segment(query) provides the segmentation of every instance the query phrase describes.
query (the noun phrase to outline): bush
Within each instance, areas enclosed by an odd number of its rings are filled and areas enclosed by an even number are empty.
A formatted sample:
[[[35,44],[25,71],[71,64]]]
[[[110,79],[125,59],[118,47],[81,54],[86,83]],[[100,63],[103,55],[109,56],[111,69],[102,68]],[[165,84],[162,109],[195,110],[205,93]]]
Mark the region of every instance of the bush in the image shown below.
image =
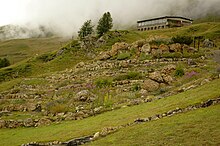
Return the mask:
[[[95,82],[96,87],[101,88],[108,87],[112,86],[112,80],[108,78],[104,79],[97,79]]]
[[[141,88],[140,84],[137,84],[133,85],[133,86],[131,90],[134,91],[139,91]]]
[[[129,59],[131,55],[129,52],[125,52],[127,53],[121,53],[117,56],[117,60],[122,60]]]
[[[5,58],[1,59],[0,57],[0,68],[6,67],[10,65],[10,63],[8,59]]]
[[[181,66],[177,66],[175,73],[176,78],[177,77],[181,77],[185,74],[184,70]]]
[[[139,59],[141,61],[147,60],[151,60],[152,58],[152,56],[150,55],[144,54],[146,53],[141,53]]]
[[[193,42],[193,38],[189,36],[174,36],[176,37],[172,37],[172,41],[173,43],[177,43],[189,45]]]
[[[48,54],[44,54],[36,58],[39,60],[43,61],[44,62],[48,62],[52,60],[56,57],[56,54],[54,53],[46,53]]]
[[[151,46],[152,45],[157,45],[158,46],[162,44],[168,45],[170,42],[169,40],[165,39],[155,39],[157,40],[153,40],[149,42]]]
[[[52,101],[46,104],[46,106],[47,110],[51,113],[55,113],[53,114],[58,113],[67,112],[68,110],[68,104],[67,106],[66,101],[62,100],[54,100],[56,101]]]

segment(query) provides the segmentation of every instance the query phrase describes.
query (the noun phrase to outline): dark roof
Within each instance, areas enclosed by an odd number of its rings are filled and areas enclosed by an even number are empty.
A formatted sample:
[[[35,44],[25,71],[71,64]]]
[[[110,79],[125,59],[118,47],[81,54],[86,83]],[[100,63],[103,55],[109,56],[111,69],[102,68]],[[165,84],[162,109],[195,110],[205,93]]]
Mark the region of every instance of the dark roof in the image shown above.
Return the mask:
[[[157,20],[167,18],[179,18],[184,19],[190,21],[194,21],[192,19],[183,17],[181,16],[165,16],[161,17],[149,19],[137,21],[137,23],[139,23],[149,21]]]

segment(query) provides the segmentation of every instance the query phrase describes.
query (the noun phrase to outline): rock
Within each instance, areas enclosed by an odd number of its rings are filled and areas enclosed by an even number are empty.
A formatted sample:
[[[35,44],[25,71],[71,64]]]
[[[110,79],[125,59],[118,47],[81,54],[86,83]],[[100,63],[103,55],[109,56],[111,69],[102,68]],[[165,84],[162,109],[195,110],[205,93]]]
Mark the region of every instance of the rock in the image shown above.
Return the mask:
[[[5,128],[6,126],[6,121],[4,120],[0,120],[0,128]]]
[[[181,52],[182,50],[181,44],[177,43],[175,44],[171,44],[170,47],[170,52]]]
[[[197,50],[197,49],[193,47],[189,47],[189,52],[193,53],[198,51]]]
[[[150,79],[146,79],[148,80],[145,80],[142,86],[144,86],[142,88],[148,91],[155,91],[159,89],[159,83],[156,82]]]
[[[209,79],[205,79],[199,84],[202,85],[209,83],[211,81]]]
[[[101,136],[105,136],[117,130],[116,128],[112,127],[107,127],[103,128],[100,134]]]
[[[99,55],[101,56],[98,56],[98,60],[102,60],[103,61],[111,58],[112,57],[109,52],[104,52]]]
[[[51,120],[47,118],[42,118],[34,125],[36,126],[49,125],[51,124]]]
[[[111,51],[110,52],[110,56],[114,56],[117,55],[119,50],[127,50],[129,46],[127,43],[123,42],[117,42],[119,43],[115,43],[112,47]]]
[[[162,44],[159,46],[159,50],[163,51],[161,52],[164,53],[169,52],[169,46],[165,45],[166,44]]]
[[[79,62],[76,66],[76,68],[83,68],[85,65],[85,63],[83,62]]]
[[[192,59],[188,59],[187,62],[188,65],[196,65],[196,62]]]
[[[29,118],[25,120],[24,121],[23,123],[25,127],[31,127],[35,125],[34,121],[30,118]]]
[[[149,74],[149,78],[157,82],[162,83],[163,81],[163,79],[160,73],[161,72],[154,72]]]
[[[18,126],[18,122],[14,120],[11,120],[7,121],[7,127],[10,128],[17,128]]]
[[[100,136],[100,132],[96,132],[93,137],[93,140],[95,140],[99,138]]]
[[[168,75],[169,75],[174,71],[176,70],[176,65],[174,65],[170,64],[172,65],[168,65],[164,67],[163,68],[161,71],[161,73]]]
[[[151,52],[151,48],[149,43],[148,43],[144,45],[143,45],[141,49],[141,52],[144,53],[149,54]]]
[[[144,96],[148,95],[148,91],[143,89],[142,88],[139,92],[140,95]]]
[[[207,48],[211,48],[215,47],[215,46],[214,42],[210,41],[209,39],[205,39],[203,42],[203,47]]]
[[[96,98],[96,96],[94,94],[87,90],[83,90],[79,92],[78,92],[75,97],[75,99],[79,101],[85,102],[88,101],[86,102],[91,102],[95,100]]]
[[[185,52],[192,53],[196,52],[196,49],[185,44],[182,46],[182,51]]]
[[[142,39],[137,41],[133,43],[132,42],[132,46],[136,46],[135,45],[139,48],[143,46],[145,43],[146,45],[146,40],[144,39]]]
[[[94,113],[101,113],[101,111],[103,108],[101,105],[100,107],[96,107],[94,110]]]
[[[169,75],[163,75],[164,84],[165,83],[170,85],[173,81],[173,78]]]

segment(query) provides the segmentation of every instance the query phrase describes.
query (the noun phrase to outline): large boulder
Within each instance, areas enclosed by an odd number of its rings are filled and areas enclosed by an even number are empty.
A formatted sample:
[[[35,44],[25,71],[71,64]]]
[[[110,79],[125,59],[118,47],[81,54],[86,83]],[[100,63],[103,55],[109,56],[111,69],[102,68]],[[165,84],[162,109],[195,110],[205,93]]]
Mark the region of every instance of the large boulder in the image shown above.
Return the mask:
[[[85,65],[85,63],[83,62],[79,62],[76,66],[76,68],[83,68]]]
[[[169,85],[173,82],[173,78],[169,75],[167,75],[163,74],[163,79],[164,83],[169,84]]]
[[[159,89],[159,83],[157,83],[157,82],[150,79],[146,79],[148,80],[145,80],[142,86],[142,89],[146,90],[152,92],[150,91],[155,91]]]
[[[207,48],[211,48],[215,47],[215,46],[214,42],[210,41],[209,39],[205,39],[203,42],[203,47]]]
[[[78,101],[87,102],[91,102],[95,100],[96,98],[96,96],[94,94],[87,90],[83,90],[79,92],[78,92],[75,97],[76,100]]]
[[[177,43],[175,44],[171,44],[169,48],[170,48],[170,52],[181,52],[182,50],[181,44]]]
[[[156,71],[157,72],[150,73],[149,76],[150,79],[160,83],[164,82],[163,81],[163,76],[162,78],[161,73]]]
[[[53,122],[49,119],[45,117],[41,118],[35,125],[36,126],[49,125]]]
[[[182,51],[184,52],[193,53],[197,51],[194,47],[191,47],[185,44],[182,46]]]
[[[176,70],[176,65],[175,65],[169,64],[171,65],[168,65],[162,68],[161,73],[168,75],[169,75],[174,71]]]
[[[102,60],[103,61],[111,58],[112,56],[111,57],[110,52],[103,52],[103,54],[102,52],[98,58],[98,60]]]
[[[152,45],[151,48],[151,55],[155,57],[159,57],[162,53],[162,52],[159,48],[158,50],[158,46],[154,45]]]
[[[110,56],[113,56],[117,55],[120,50],[127,50],[129,46],[127,43],[123,42],[117,42],[119,43],[115,43],[112,47],[111,51],[110,52]]]
[[[25,122],[23,123],[25,127],[31,127],[35,125],[35,124],[33,120],[34,119],[29,118],[23,121]]]
[[[145,44],[141,47],[141,52],[144,53],[149,54],[151,52],[151,48],[149,43]]]
[[[163,53],[169,52],[169,46],[164,44],[161,44],[159,47],[159,48],[162,52]]]
[[[6,121],[4,120],[0,120],[0,128],[5,128],[6,126]]]

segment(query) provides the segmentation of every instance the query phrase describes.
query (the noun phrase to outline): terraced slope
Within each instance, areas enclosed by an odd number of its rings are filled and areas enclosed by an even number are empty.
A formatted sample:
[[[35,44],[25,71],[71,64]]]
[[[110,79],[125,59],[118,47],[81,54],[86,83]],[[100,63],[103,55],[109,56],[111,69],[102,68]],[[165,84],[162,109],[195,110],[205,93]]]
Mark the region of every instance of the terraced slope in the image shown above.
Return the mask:
[[[0,142],[1,145],[19,145],[23,143],[27,143],[33,141],[41,142],[56,141],[66,141],[73,138],[90,135],[102,130],[103,128],[108,127],[113,127],[118,126],[132,122],[136,119],[142,117],[147,117],[152,116],[159,113],[163,113],[173,109],[180,108],[184,108],[190,105],[194,105],[200,103],[209,99],[217,99],[220,95],[220,89],[218,88],[220,85],[220,80],[218,79],[203,86],[181,93],[177,95],[168,97],[148,103],[144,103],[137,106],[127,107],[122,108],[114,111],[108,112],[92,117],[81,120],[75,121],[64,122],[57,124],[53,124],[49,126],[45,126],[36,128],[28,128],[6,129],[0,129],[0,138],[2,139]],[[211,113],[212,118],[218,117],[218,113],[215,113],[219,110],[219,106],[215,106],[214,108],[210,108],[210,110],[207,114]],[[173,116],[170,120],[175,119],[173,120],[187,120],[187,115],[192,115],[189,113],[185,114],[181,114],[181,117],[177,116],[177,119]],[[192,113],[194,116],[195,114],[194,120],[200,119],[200,116],[204,116],[199,110],[199,115]],[[218,129],[218,125],[216,120],[213,126],[214,128]],[[163,121],[168,122],[170,118],[166,118],[161,121]],[[163,123],[158,125],[166,128]],[[169,123],[175,126],[175,122]],[[134,144],[139,142],[134,140]],[[153,121],[152,124],[156,124]],[[199,123],[193,123],[197,125]],[[103,142],[104,139],[99,142]],[[146,124],[151,124],[150,122]]]

